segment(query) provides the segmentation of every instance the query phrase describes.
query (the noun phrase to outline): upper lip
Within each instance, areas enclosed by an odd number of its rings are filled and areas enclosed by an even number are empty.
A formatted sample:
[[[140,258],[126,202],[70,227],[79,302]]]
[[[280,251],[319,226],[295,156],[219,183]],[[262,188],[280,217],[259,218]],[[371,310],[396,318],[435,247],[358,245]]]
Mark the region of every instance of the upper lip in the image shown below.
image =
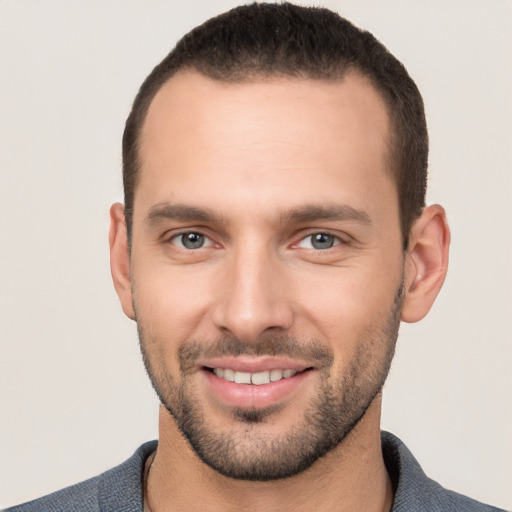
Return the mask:
[[[199,363],[201,367],[231,369],[235,371],[244,372],[255,373],[277,369],[287,370],[288,369],[300,372],[313,366],[302,361],[292,360],[285,358],[279,358],[263,356],[252,357],[248,356],[229,356],[204,360]]]

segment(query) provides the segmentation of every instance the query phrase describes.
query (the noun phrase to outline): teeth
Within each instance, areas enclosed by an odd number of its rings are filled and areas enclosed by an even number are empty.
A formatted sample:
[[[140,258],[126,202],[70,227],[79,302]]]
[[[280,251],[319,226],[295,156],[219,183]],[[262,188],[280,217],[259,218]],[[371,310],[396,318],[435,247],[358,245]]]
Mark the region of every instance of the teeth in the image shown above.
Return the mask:
[[[270,378],[269,371],[262,371],[264,372],[253,373],[251,376],[251,383],[257,385],[261,385],[270,383]]]
[[[270,371],[270,381],[272,382],[281,380],[283,377],[283,370],[277,369]]]
[[[235,372],[234,378],[234,382],[240,384],[250,384],[251,382],[251,374],[248,372]]]
[[[298,372],[290,369],[283,370],[281,369],[276,369],[269,371],[264,371],[255,373],[234,371],[230,369],[214,368],[213,371],[215,375],[228,381],[240,384],[244,384],[263,385],[278,381],[284,378],[288,378],[293,376]]]
[[[233,382],[235,381],[235,372],[232,370],[228,369],[224,369],[223,372],[224,373],[223,378],[226,380]]]

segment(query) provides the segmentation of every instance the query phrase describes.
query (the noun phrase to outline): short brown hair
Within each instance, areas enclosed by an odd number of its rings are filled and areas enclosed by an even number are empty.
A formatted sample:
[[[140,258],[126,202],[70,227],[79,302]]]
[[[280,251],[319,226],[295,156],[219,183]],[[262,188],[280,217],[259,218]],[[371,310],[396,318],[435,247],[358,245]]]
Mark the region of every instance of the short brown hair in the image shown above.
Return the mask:
[[[126,218],[129,240],[131,235],[134,195],[140,171],[139,144],[140,134],[150,103],[162,85],[178,71],[187,68],[219,81],[240,82],[267,76],[279,75],[324,80],[341,80],[349,70],[355,70],[367,77],[386,102],[391,125],[389,163],[398,189],[401,229],[405,250],[412,223],[420,214],[425,203],[428,157],[428,137],[422,96],[403,65],[370,33],[359,29],[329,9],[313,7],[302,7],[288,3],[278,4],[255,3],[238,7],[211,19],[187,33],[161,63],[157,65],[143,83],[135,99],[125,127],[123,139],[123,176]]]

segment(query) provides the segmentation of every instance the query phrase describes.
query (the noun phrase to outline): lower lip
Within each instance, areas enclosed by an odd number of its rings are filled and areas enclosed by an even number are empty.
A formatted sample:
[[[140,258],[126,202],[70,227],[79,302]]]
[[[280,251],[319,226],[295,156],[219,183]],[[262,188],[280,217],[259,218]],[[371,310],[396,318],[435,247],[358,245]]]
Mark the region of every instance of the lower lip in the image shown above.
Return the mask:
[[[306,380],[312,377],[313,370],[308,370],[298,373],[291,377],[261,385],[240,384],[228,381],[215,375],[213,372],[203,369],[202,371],[213,393],[222,400],[225,405],[243,408],[263,408],[278,404],[280,401],[292,397]]]

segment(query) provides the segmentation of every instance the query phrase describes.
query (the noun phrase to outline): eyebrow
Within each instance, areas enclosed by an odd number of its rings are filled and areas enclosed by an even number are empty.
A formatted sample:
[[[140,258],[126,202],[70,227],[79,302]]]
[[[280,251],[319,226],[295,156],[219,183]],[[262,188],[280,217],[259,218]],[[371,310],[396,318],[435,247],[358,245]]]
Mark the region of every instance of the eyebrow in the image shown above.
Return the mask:
[[[279,213],[279,223],[284,224],[288,223],[301,224],[323,220],[336,221],[354,221],[368,225],[372,225],[372,220],[367,212],[347,205],[306,205]],[[172,220],[184,222],[195,222],[222,223],[223,219],[208,209],[187,205],[179,204],[161,203],[151,207],[145,219],[147,224],[152,227],[157,225],[164,220]]]
[[[211,210],[187,205],[163,203],[152,206],[146,217],[146,223],[150,226],[155,226],[164,220],[173,220],[187,222],[187,221],[202,222],[209,222],[220,221],[219,217],[214,214]]]
[[[281,216],[281,221],[300,224],[322,220],[339,221],[354,221],[371,226],[372,221],[369,215],[366,211],[354,208],[347,205],[307,205],[285,212]]]

